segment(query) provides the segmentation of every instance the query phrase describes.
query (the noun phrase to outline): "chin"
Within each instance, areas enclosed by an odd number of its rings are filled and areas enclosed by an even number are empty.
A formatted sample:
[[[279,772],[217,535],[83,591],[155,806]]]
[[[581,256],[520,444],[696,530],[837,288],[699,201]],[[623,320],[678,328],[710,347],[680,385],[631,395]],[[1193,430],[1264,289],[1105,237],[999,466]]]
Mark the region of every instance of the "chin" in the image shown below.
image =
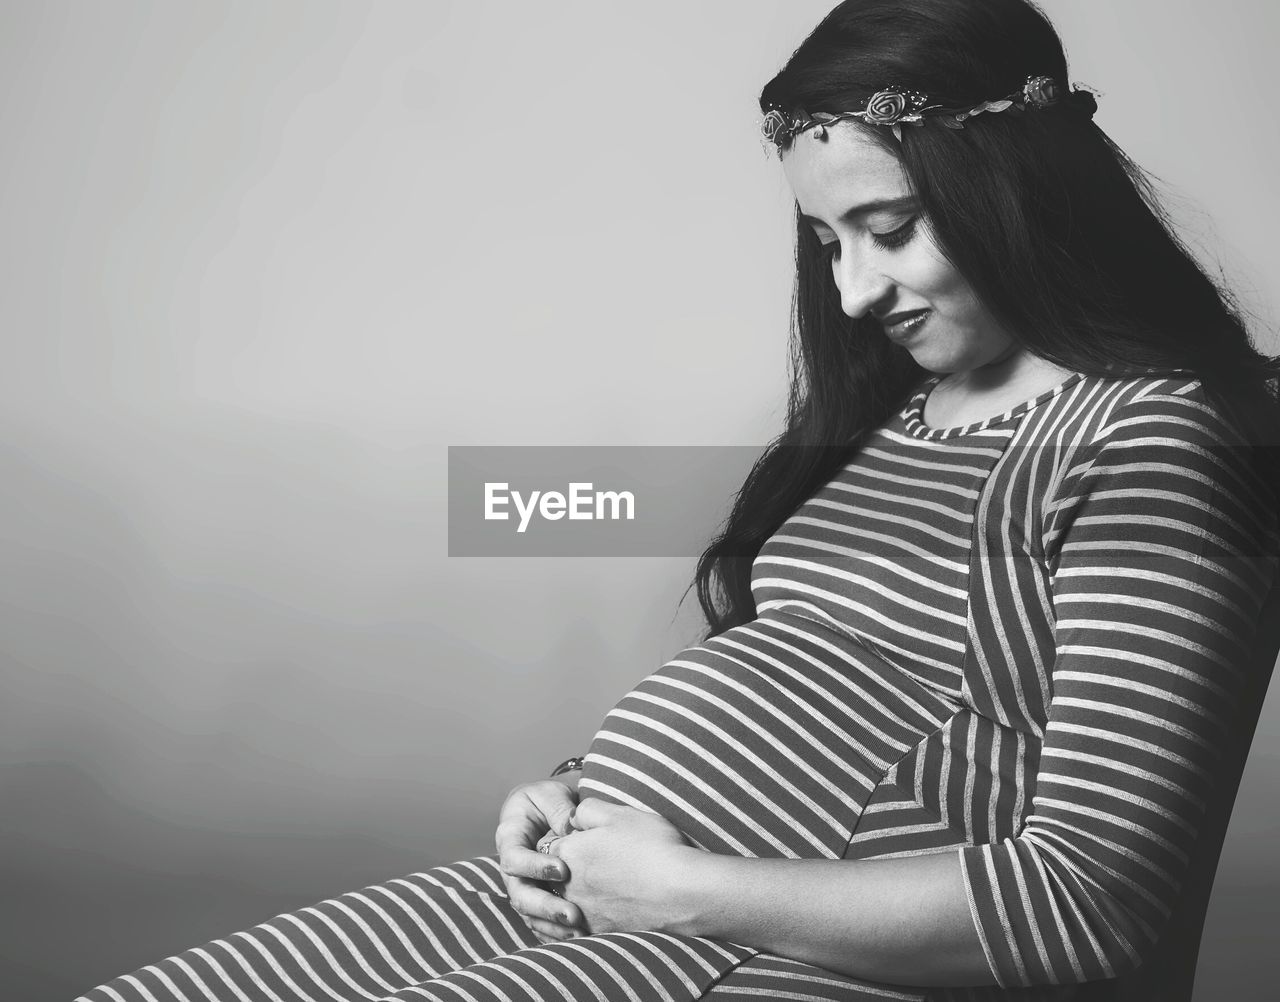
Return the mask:
[[[904,345],[918,365],[936,375],[946,375],[970,371],[988,363],[989,359],[985,353],[978,353],[972,350],[956,355],[954,343],[948,344],[946,338],[924,338],[917,344]]]
[[[907,349],[916,363],[926,370],[934,374],[943,375],[963,370],[965,367],[961,361],[943,354],[936,351],[930,351],[926,346],[921,346]]]

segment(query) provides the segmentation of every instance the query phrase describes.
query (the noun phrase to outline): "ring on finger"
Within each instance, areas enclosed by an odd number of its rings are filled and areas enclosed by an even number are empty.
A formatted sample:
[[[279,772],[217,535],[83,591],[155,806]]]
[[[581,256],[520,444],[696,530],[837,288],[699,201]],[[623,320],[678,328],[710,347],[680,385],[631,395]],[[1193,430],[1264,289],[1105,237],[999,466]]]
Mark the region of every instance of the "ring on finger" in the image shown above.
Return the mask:
[[[537,845],[537,851],[546,854],[551,854],[552,847],[557,840],[563,836],[551,832],[540,840]]]

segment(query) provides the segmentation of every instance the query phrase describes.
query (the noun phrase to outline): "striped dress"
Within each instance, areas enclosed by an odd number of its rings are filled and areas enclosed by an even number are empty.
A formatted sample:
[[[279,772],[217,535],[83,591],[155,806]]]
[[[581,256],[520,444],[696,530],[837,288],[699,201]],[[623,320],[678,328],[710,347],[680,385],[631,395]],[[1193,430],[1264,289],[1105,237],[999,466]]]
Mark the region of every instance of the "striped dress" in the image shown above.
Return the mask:
[[[921,419],[932,378],[764,545],[752,568],[758,618],[679,654],[641,682],[610,711],[589,747],[579,793],[658,812],[708,852],[754,857],[851,859],[947,852],[959,854],[973,920],[991,966],[990,989],[924,989],[862,981],[736,943],[647,931],[599,934],[542,946],[508,903],[494,855],[478,856],[347,894],[200,947],[90,990],[78,1002],[281,1002],[609,1000],[1068,1000],[1085,982],[1126,976],[1148,955],[1177,896],[1239,702],[1240,674],[1275,567],[1276,507],[1194,377],[1103,379],[1078,375],[1001,415],[962,427],[932,430]]]

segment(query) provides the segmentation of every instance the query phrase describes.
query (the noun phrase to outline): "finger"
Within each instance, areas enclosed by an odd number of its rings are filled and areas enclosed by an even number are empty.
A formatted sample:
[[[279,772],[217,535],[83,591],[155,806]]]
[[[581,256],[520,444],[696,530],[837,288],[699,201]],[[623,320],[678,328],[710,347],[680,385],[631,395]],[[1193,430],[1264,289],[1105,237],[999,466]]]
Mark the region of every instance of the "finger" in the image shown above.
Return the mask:
[[[570,819],[577,804],[577,794],[560,785],[564,795],[557,795],[547,798],[540,798],[535,801],[541,812],[549,828],[557,834],[563,835],[573,830]]]
[[[500,854],[499,861],[502,872],[509,876],[535,880],[563,881],[568,878],[569,872],[567,864],[555,856],[522,847],[511,847]]]
[[[616,820],[626,813],[637,811],[633,808],[608,802],[596,797],[587,797],[579,801],[570,817],[570,822],[576,830],[583,830],[607,824]]]
[[[557,902],[557,906],[552,921],[557,924],[578,929],[583,932],[586,927],[585,916],[578,906],[552,892]]]
[[[586,930],[586,923],[580,910],[563,901],[563,899],[558,899],[560,903],[550,920],[558,925],[581,930]]]
[[[534,847],[536,851],[554,858],[560,858],[560,844],[569,836],[559,834],[552,830],[548,830],[538,841]],[[574,834],[571,830],[568,834]]]
[[[545,830],[527,816],[517,815],[501,818],[495,832],[495,845],[500,855],[505,849],[513,847],[532,847]]]
[[[568,832],[568,815],[578,801],[578,793],[557,780],[546,780],[517,788],[504,804],[499,817],[499,821],[527,828],[535,826],[554,829],[560,834]]]
[[[547,812],[546,817],[549,828],[558,835],[564,836],[574,831],[572,820],[573,812],[577,805],[567,803]]]
[[[571,927],[536,918],[530,918],[526,920],[531,929],[538,933],[555,941],[563,941],[581,935],[581,930]]]
[[[528,881],[513,877],[509,891],[509,899],[514,909],[528,919],[542,919],[553,923],[571,926],[580,924],[581,912],[575,905]]]

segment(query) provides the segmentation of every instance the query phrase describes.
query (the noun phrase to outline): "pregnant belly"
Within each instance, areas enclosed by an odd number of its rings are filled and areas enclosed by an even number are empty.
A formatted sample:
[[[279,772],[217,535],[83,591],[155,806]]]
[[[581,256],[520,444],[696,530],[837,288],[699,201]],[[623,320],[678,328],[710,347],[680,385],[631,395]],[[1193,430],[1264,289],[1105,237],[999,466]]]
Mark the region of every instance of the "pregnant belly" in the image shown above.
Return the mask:
[[[753,857],[841,858],[869,798],[891,765],[942,724],[954,709],[850,638],[818,622],[778,610],[683,652],[646,678],[610,711],[591,743],[579,786],[581,793],[645,809],[667,818],[696,844],[712,852]]]

